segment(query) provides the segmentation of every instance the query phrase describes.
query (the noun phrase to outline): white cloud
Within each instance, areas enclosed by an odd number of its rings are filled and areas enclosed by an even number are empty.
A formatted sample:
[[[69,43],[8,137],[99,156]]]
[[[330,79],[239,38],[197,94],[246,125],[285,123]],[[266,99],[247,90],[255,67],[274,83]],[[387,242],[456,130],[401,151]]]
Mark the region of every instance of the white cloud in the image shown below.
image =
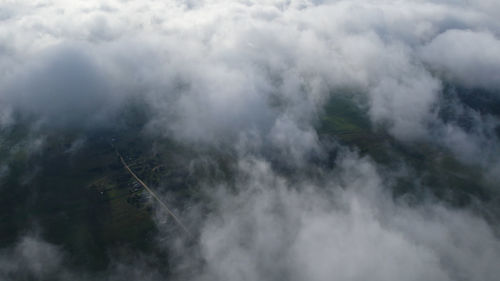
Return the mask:
[[[331,93],[341,89],[350,88],[367,95],[371,106],[370,112],[373,122],[388,124],[390,133],[402,140],[420,138],[428,134],[427,122],[434,117],[432,111],[440,88],[438,80],[429,73],[419,61],[421,54],[427,64],[444,70],[465,84],[495,86],[495,53],[498,24],[487,11],[498,6],[488,0],[477,4],[442,1],[381,1],[375,4],[362,1],[172,1],[143,3],[138,1],[77,2],[43,1],[35,5],[30,2],[19,4],[5,3],[5,23],[0,30],[0,38],[4,46],[0,71],[15,81],[1,83],[2,87],[28,87],[21,90],[25,100],[44,115],[68,115],[67,108],[78,104],[75,114],[95,115],[98,104],[116,104],[111,100],[122,99],[125,92],[145,97],[157,111],[155,124],[183,140],[209,141],[248,130],[268,131],[284,111],[269,104],[275,97],[301,122],[314,119],[317,110]],[[80,68],[81,73],[70,79],[53,68],[56,60],[75,61],[67,67]],[[443,55],[439,55],[450,40],[464,42],[456,44]],[[46,94],[54,84],[62,87],[52,98]],[[93,78],[82,87],[79,83],[85,73]],[[482,45],[480,53],[473,47],[462,49],[471,42]],[[38,102],[47,98],[61,100],[48,107],[46,102]],[[48,52],[52,53],[53,60],[39,60]],[[61,46],[75,46],[69,59],[67,49]],[[51,85],[39,84],[46,79]],[[29,74],[19,77],[19,72]],[[31,61],[41,64],[38,68]]]
[[[432,203],[416,207],[394,202],[386,192],[387,185],[369,160],[346,157],[335,171],[321,170],[319,178],[293,179],[275,174],[267,160],[247,160],[256,151],[276,150],[283,161],[295,162],[300,169],[310,154],[321,152],[314,126],[324,104],[331,95],[347,90],[366,103],[370,120],[375,124],[381,124],[398,140],[431,140],[449,148],[466,161],[477,164],[477,158],[491,155],[481,166],[492,165],[487,178],[498,169],[498,139],[492,136],[499,118],[464,111],[467,117],[474,116],[474,130],[463,129],[457,122],[442,120],[436,112],[442,105],[443,81],[495,91],[499,89],[500,57],[499,4],[495,0],[465,1],[438,0],[378,1],[244,1],[3,1],[0,8],[0,127],[11,126],[16,111],[31,114],[46,124],[81,128],[113,124],[119,110],[131,98],[146,103],[150,114],[146,130],[189,144],[215,144],[227,148],[238,148],[242,156],[239,171],[244,176],[233,195],[223,190],[213,199],[216,209],[202,224],[200,246],[205,266],[199,279],[246,280],[329,280],[333,278],[341,280],[494,280],[498,272],[494,263],[500,259],[499,241],[488,223],[472,213]],[[52,246],[39,241],[23,240],[14,254],[31,261],[30,270],[43,275],[62,264]],[[35,258],[46,253],[55,256],[53,265],[38,266]],[[19,264],[2,258],[4,272],[19,272]],[[38,256],[32,259],[21,249],[35,246]]]
[[[497,91],[500,87],[500,40],[492,34],[488,32],[476,32],[469,30],[450,30],[441,34],[434,39],[427,45],[422,48],[422,56],[425,62],[437,71],[442,72],[444,76],[455,82],[468,87],[481,87]]]
[[[11,278],[17,278],[30,279],[32,278],[40,280],[54,276],[60,272],[63,259],[63,255],[59,248],[36,237],[32,236],[26,236],[21,238],[14,248],[0,252],[0,277],[5,280],[14,280]]]
[[[394,202],[387,190],[387,184],[372,162],[349,154],[340,158],[338,170],[334,171],[324,187],[311,181],[292,181],[274,173],[270,165],[263,160],[251,158],[241,160],[236,193],[223,188],[211,195],[215,209],[202,224],[200,243],[203,268],[195,280],[282,280],[332,280],[420,280],[424,279],[441,280],[495,280],[498,273],[496,262],[500,257],[500,242],[489,225],[481,218],[469,211],[450,208],[436,203],[423,203],[411,207],[403,201]],[[192,268],[186,267],[187,272],[192,272]],[[187,263],[194,257],[189,256]]]

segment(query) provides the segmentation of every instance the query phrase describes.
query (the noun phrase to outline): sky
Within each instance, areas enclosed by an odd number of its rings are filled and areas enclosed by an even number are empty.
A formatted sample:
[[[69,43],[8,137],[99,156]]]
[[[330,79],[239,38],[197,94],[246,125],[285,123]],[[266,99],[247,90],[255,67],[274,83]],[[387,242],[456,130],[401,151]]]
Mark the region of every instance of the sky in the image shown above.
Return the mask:
[[[347,92],[369,120],[374,131],[383,131],[402,144],[428,143],[450,151],[461,163],[480,168],[482,179],[498,189],[500,171],[499,112],[478,109],[463,101],[481,94],[498,101],[500,93],[500,2],[495,0],[408,0],[334,1],[306,0],[66,1],[0,1],[0,129],[12,128],[20,116],[30,116],[37,120],[32,130],[48,128],[75,128],[84,132],[116,126],[121,112],[131,99],[145,104],[149,112],[142,133],[192,146],[223,147],[235,152],[235,182],[206,183],[212,211],[203,215],[201,205],[182,212],[185,220],[198,234],[194,247],[181,239],[160,240],[157,246],[175,256],[171,279],[187,280],[495,280],[500,273],[500,240],[497,226],[469,208],[456,208],[431,197],[416,205],[390,194],[398,173],[412,173],[403,162],[400,171],[388,171],[367,156],[337,143],[332,144],[339,152],[332,169],[311,165],[311,155],[325,155],[326,148],[315,128],[330,98]],[[166,280],[166,276],[139,259],[126,265],[117,260],[103,276],[75,273],[63,266],[65,250],[46,241],[36,231],[21,237],[15,246],[0,250],[0,278],[31,273],[39,278],[121,280],[125,275],[135,280]],[[281,173],[272,165],[275,161],[288,164],[296,173],[295,178]],[[37,135],[28,141],[31,151],[43,148],[43,139]],[[0,162],[0,176],[8,167]]]

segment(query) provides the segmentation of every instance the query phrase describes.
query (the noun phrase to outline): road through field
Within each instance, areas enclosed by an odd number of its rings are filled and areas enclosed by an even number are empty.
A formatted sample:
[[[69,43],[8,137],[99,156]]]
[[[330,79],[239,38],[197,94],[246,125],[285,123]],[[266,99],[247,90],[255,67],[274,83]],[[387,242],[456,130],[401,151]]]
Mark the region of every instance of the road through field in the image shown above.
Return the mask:
[[[116,150],[116,152],[121,162],[127,171],[133,176],[136,181],[140,184],[150,193],[152,197],[154,197],[175,221],[187,235],[191,238],[193,237],[191,233],[188,230],[181,222],[178,218],[159,197],[156,193],[143,182],[131,169],[127,164],[121,154]]]

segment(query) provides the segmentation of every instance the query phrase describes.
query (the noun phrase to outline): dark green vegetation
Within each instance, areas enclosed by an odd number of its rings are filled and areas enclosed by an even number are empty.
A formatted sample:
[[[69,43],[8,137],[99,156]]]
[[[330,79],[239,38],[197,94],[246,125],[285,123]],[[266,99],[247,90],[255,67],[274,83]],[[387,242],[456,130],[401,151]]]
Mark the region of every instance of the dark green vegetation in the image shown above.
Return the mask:
[[[397,141],[385,132],[384,128],[372,126],[363,107],[352,102],[352,97],[339,95],[331,98],[318,125],[318,132],[323,139],[333,139],[343,144],[358,150],[360,154],[369,156],[375,161],[395,173],[400,172],[396,176],[399,180],[394,189],[395,196],[404,194],[419,197],[432,195],[445,200],[451,204],[463,205],[468,204],[477,199],[494,202],[498,202],[499,198],[491,195],[491,183],[486,182],[479,167],[464,164],[457,160],[450,151],[443,147],[425,141],[406,143]]]
[[[231,167],[237,157],[230,151],[214,148],[208,149],[187,147],[164,138],[143,132],[146,122],[145,109],[137,105],[125,109],[126,114],[119,117],[120,122],[115,128],[102,128],[94,130],[36,127],[34,120],[18,122],[0,132],[0,156],[2,160],[0,199],[0,247],[7,247],[27,232],[40,231],[39,235],[49,242],[59,245],[69,254],[68,265],[99,271],[107,268],[113,256],[121,256],[123,252],[146,253],[159,256],[161,261],[168,261],[167,257],[153,247],[158,229],[151,216],[157,205],[122,166],[115,150],[119,150],[129,165],[142,180],[160,193],[166,193],[170,199],[168,203],[175,211],[183,210],[187,203],[201,198],[200,182],[232,181]],[[393,171],[397,180],[393,193],[395,197],[410,196],[416,201],[430,194],[454,205],[468,205],[478,199],[494,205],[500,200],[489,192],[491,185],[485,182],[479,168],[465,165],[454,158],[451,152],[442,147],[426,142],[400,143],[386,133],[383,127],[373,127],[362,107],[354,103],[352,96],[333,96],[325,107],[316,128],[323,143],[338,142],[358,151],[362,155],[370,157],[388,171]],[[331,148],[329,161],[319,161],[326,166],[335,166],[336,148]],[[175,224],[170,221],[168,227],[175,228]],[[282,173],[294,173],[284,168]]]
[[[169,143],[155,145],[150,139],[136,136],[133,131],[94,132],[83,136],[70,133],[66,130],[44,130],[44,134],[35,133],[25,124],[19,123],[2,133],[1,154],[6,170],[1,182],[0,197],[0,246],[5,247],[13,243],[27,231],[36,232],[49,242],[64,246],[64,250],[70,253],[73,260],[68,262],[85,268],[104,269],[108,266],[110,254],[128,248],[135,251],[152,251],[152,241],[156,229],[151,217],[153,203],[149,196],[124,169],[110,143],[113,139],[117,147],[127,159],[131,168],[149,184],[167,183],[169,191],[187,192],[188,183],[184,168],[176,166],[180,161],[160,161],[160,159],[172,159],[182,150]],[[158,147],[162,153],[150,151],[152,146]]]

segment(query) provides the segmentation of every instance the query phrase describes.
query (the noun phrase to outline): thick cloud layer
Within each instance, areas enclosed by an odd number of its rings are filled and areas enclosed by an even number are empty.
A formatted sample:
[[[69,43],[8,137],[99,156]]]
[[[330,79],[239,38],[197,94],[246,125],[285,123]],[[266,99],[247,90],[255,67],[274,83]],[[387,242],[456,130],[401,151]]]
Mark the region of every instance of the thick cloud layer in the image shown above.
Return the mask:
[[[198,280],[305,280],[424,280],[495,280],[499,273],[496,264],[500,257],[500,242],[489,225],[470,211],[453,209],[439,204],[426,204],[410,207],[407,200],[393,201],[387,189],[387,183],[369,160],[349,154],[339,158],[339,170],[334,172],[327,182],[327,187],[308,182],[293,183],[275,174],[266,162],[258,159],[245,159],[239,164],[243,180],[237,184],[244,187],[235,195],[222,188],[213,196],[218,205],[216,212],[204,222],[200,239],[202,256],[207,262]]]
[[[441,74],[451,80],[469,87],[482,87],[496,90],[500,87],[499,82],[500,48],[500,40],[489,32],[475,32],[468,30],[449,30],[439,35],[423,48],[421,57],[437,71],[444,72]]]
[[[49,122],[90,123],[116,110],[116,106],[131,95],[138,95],[147,100],[156,113],[151,121],[153,127],[185,141],[217,142],[224,137],[237,138],[251,130],[277,141],[283,118],[296,124],[299,131],[305,131],[329,95],[348,89],[356,92],[366,100],[372,122],[388,127],[390,133],[402,140],[426,139],[438,121],[435,116],[443,81],[496,90],[499,46],[497,20],[492,12],[499,7],[493,1],[467,2],[433,1],[381,1],[374,3],[359,1],[229,1],[151,2],[66,3],[54,1],[45,3],[3,4],[3,24],[0,32],[2,43],[2,103],[4,108],[16,107],[49,118]]]
[[[147,108],[147,121],[142,131],[154,136],[170,138],[187,145],[203,145],[233,149],[238,155],[237,184],[223,183],[208,199],[213,209],[209,214],[194,213],[191,225],[197,225],[200,236],[193,249],[167,241],[169,251],[178,250],[180,258],[173,272],[185,280],[332,280],[494,280],[499,272],[495,266],[500,260],[500,242],[493,226],[472,211],[452,208],[432,200],[414,206],[404,200],[395,202],[391,194],[394,178],[381,172],[372,160],[349,154],[338,159],[335,171],[319,166],[314,177],[300,174],[309,156],[325,152],[315,128],[325,106],[332,96],[349,93],[357,107],[367,114],[373,130],[385,132],[401,143],[429,143],[449,149],[461,162],[483,169],[483,179],[495,187],[500,169],[499,112],[481,110],[466,102],[470,95],[486,95],[498,103],[500,86],[500,3],[494,0],[462,1],[433,0],[327,1],[302,0],[242,1],[50,1],[4,1],[0,7],[0,129],[9,128],[23,115],[35,119],[38,127],[76,128],[82,131],[116,126],[120,121],[120,114],[131,101],[138,101]],[[0,261],[0,276],[12,276],[27,262],[30,274],[42,276],[65,276],[69,271],[60,269],[62,256],[57,247],[28,236],[11,249],[5,250]],[[134,272],[134,278],[155,279],[162,275],[149,269],[138,262],[131,269],[118,263],[107,278],[116,278]],[[276,172],[271,163],[277,159],[299,171],[293,178]],[[38,266],[37,261],[41,255],[54,256],[53,263]],[[469,96],[454,93],[455,89],[466,89]],[[0,162],[0,175],[9,167]]]

